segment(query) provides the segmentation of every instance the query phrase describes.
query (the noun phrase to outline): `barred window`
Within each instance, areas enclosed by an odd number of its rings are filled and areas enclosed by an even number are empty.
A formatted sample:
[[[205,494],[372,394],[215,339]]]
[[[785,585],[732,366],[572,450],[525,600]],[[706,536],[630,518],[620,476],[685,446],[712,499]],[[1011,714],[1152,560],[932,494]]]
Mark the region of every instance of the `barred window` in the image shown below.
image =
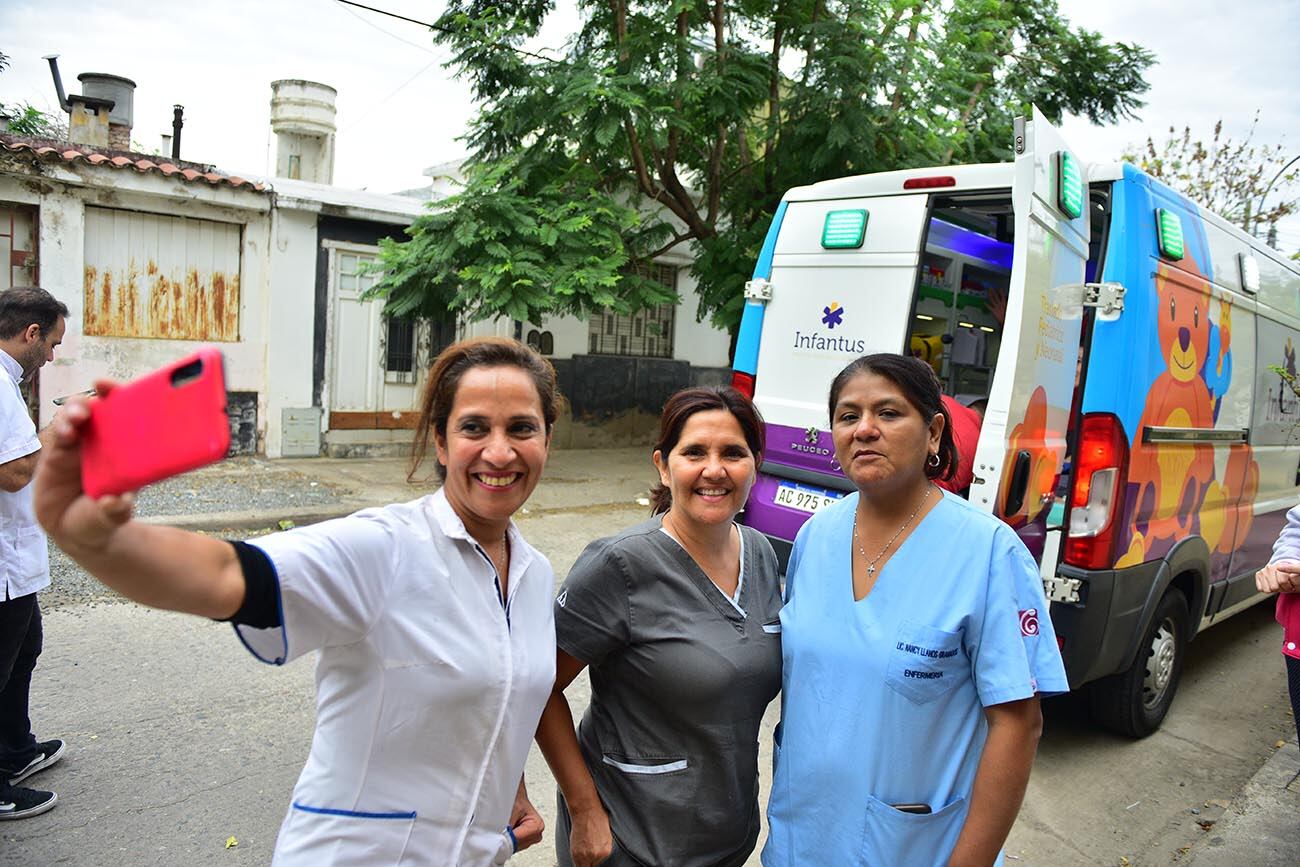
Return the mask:
[[[589,321],[589,354],[624,355],[667,358],[673,358],[676,304],[665,303],[643,309],[633,314],[621,314],[609,309],[593,314]],[[676,291],[677,267],[657,264],[637,268],[640,274]]]
[[[416,330],[414,320],[392,318],[387,320],[386,356],[385,371],[391,373],[413,373],[414,366]]]

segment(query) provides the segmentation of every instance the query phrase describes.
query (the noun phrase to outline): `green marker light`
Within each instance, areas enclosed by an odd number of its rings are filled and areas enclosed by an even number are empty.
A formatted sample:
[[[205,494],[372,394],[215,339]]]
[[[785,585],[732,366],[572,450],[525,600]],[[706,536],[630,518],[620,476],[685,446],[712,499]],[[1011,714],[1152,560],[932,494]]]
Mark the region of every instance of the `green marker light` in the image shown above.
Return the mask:
[[[824,249],[853,249],[860,248],[864,242],[868,213],[865,209],[831,211],[826,214],[821,241]]]
[[[1173,260],[1181,260],[1184,256],[1185,250],[1183,233],[1179,216],[1172,211],[1165,209],[1156,209],[1156,215],[1159,251],[1163,257]]]
[[[1060,151],[1057,155],[1057,205],[1059,209],[1073,219],[1081,217],[1084,207],[1084,189],[1082,169],[1077,160],[1068,151]]]

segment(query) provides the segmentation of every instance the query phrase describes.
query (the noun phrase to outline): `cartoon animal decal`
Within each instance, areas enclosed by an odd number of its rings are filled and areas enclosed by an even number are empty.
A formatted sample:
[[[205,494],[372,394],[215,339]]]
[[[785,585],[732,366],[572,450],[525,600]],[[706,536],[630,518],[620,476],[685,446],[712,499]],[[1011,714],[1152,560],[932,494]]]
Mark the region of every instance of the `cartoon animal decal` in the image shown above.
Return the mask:
[[[1212,429],[1231,379],[1231,304],[1225,296],[1220,303],[1217,328],[1210,319],[1210,285],[1192,262],[1186,259],[1181,270],[1162,263],[1156,276],[1156,327],[1164,368],[1149,389],[1130,452],[1129,485],[1134,498],[1134,529],[1127,549],[1115,566],[1131,566],[1163,555],[1180,538],[1199,533],[1213,553],[1228,554],[1245,535],[1252,518],[1251,504],[1258,486],[1258,467],[1247,444],[1232,446],[1222,478],[1216,476],[1214,447],[1208,443],[1144,443],[1143,432],[1149,428]]]
[[[1049,432],[1049,406],[1046,391],[1041,385],[1032,392],[1023,418],[1012,430],[1008,438],[1008,452],[999,489],[998,515],[1013,528],[1020,528],[1041,516],[1051,505],[1055,483],[1062,456],[1049,442],[1053,440],[1063,443],[1063,432],[1059,430]],[[1011,482],[1021,451],[1029,454],[1029,475],[1023,498],[1015,512],[1007,514],[1007,501],[1011,493]]]

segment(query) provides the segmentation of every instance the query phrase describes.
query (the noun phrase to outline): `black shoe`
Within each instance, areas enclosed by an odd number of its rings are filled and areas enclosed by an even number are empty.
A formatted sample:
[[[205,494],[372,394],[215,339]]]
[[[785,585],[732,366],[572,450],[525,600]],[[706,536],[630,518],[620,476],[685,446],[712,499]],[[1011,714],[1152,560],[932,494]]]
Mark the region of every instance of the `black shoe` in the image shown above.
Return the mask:
[[[30,776],[51,766],[60,760],[66,749],[66,743],[58,738],[36,744],[37,754],[28,764],[7,780],[9,785],[16,785]]]
[[[56,793],[20,787],[6,787],[0,793],[0,821],[26,818],[44,813],[54,807],[57,800]]]

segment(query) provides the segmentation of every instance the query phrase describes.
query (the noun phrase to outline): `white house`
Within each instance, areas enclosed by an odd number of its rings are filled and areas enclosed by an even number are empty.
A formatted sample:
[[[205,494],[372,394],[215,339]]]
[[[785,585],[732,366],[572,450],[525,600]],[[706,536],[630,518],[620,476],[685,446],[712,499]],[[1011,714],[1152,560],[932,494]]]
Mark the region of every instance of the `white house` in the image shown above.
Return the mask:
[[[393,196],[333,187],[334,90],[317,82],[274,81],[271,124],[277,139],[276,177],[258,182],[224,174],[209,165],[88,144],[111,139],[97,124],[112,123],[112,142],[130,141],[130,114],[111,111],[115,100],[86,95],[71,98],[74,105],[92,104],[74,127],[80,142],[37,141],[0,133],[0,262],[0,287],[41,284],[69,305],[69,329],[55,363],[44,368],[38,385],[41,422],[52,415],[51,398],[86,389],[95,377],[133,378],[207,343],[224,351],[235,451],[276,456],[404,451],[410,440],[424,372],[437,351],[458,337],[495,332],[528,340],[553,359],[571,409],[557,436],[558,446],[648,442],[666,394],[689,383],[726,381],[728,335],[696,320],[697,297],[685,255],[656,262],[656,276],[677,290],[684,302],[628,316],[602,313],[587,321],[561,316],[542,323],[444,321],[413,324],[383,318],[380,303],[359,298],[377,279],[363,267],[377,260],[379,239],[400,236],[428,201],[448,194],[457,177],[458,164],[432,167],[429,187]],[[130,81],[107,75],[119,103],[122,89]]]

